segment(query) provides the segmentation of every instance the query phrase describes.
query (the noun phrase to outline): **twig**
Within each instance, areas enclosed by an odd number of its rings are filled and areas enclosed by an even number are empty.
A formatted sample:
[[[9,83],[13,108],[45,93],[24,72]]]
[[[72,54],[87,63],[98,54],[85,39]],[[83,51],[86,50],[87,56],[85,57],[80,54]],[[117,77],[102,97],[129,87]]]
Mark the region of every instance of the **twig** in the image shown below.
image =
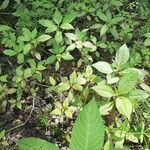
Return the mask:
[[[33,97],[33,99],[32,108],[28,117],[25,122],[10,129],[5,132],[9,132],[20,127],[24,126],[29,120],[34,110],[35,106],[35,97]]]

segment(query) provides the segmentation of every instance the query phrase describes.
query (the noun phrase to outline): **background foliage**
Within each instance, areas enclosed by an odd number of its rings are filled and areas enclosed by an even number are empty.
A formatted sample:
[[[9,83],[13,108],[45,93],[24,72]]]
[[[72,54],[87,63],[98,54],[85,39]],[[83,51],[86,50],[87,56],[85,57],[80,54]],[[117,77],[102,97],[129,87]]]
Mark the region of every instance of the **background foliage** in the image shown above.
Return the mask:
[[[0,145],[1,149],[16,149],[18,140],[23,137],[30,137],[32,136],[45,139],[55,144],[58,149],[68,149],[70,141],[72,149],[75,143],[72,142],[71,135],[74,137],[78,136],[78,131],[72,134],[72,128],[78,114],[85,105],[94,98],[98,106],[99,112],[103,118],[105,126],[105,137],[103,147],[104,150],[115,148],[138,149],[149,149],[149,139],[150,135],[149,120],[150,97],[149,77],[150,57],[150,2],[147,0],[132,1],[126,0],[62,0],[30,0],[16,1],[3,0],[0,4],[0,68]],[[96,118],[90,116],[89,111],[82,115],[88,120],[96,121]],[[82,119],[80,114],[76,122],[81,123]],[[95,132],[89,132],[92,135],[100,129],[95,127]],[[87,123],[83,127],[90,129]],[[76,124],[74,128],[79,128]],[[93,111],[97,109],[96,105]],[[98,120],[97,124],[102,122]]]

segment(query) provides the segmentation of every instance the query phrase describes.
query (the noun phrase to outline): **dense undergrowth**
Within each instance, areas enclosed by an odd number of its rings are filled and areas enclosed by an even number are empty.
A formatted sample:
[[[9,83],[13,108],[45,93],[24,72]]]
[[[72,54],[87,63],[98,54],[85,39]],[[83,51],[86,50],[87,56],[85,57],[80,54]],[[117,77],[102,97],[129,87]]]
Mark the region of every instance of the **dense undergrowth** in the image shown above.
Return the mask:
[[[150,97],[149,77],[150,57],[150,2],[147,0],[86,0],[16,0],[12,1],[4,0],[0,4],[0,149],[5,150],[13,150],[17,149],[24,150],[30,147],[36,148],[40,150],[41,145],[45,145],[44,150],[53,149],[68,149],[69,146],[71,150],[99,150],[100,148],[106,150],[119,149],[148,150],[150,143],[150,129],[149,125],[150,113]],[[46,139],[47,142],[36,138]]]

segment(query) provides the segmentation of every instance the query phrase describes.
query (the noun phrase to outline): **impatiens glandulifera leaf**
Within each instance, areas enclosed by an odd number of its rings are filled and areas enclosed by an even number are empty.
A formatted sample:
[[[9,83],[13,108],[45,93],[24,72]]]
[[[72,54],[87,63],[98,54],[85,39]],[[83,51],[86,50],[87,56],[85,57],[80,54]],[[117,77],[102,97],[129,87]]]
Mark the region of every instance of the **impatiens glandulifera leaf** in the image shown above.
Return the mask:
[[[138,74],[135,72],[133,72],[129,74],[126,74],[120,78],[119,84],[118,87],[118,93],[121,95],[126,94],[132,90],[133,90],[133,87],[134,89],[136,85],[138,80]]]
[[[101,61],[98,62],[93,64],[92,66],[100,72],[106,74],[111,74],[113,71],[109,63]]]
[[[132,111],[132,104],[128,98],[122,97],[118,97],[116,100],[116,105],[117,109],[121,114],[125,116],[130,120],[130,118]]]
[[[19,150],[57,150],[55,145],[48,142],[44,140],[36,138],[31,137],[29,138],[24,138],[18,141]]]
[[[78,117],[73,128],[72,136],[70,146],[70,150],[100,150],[102,147],[104,139],[104,125],[101,117],[100,114],[98,107],[95,101],[96,100],[91,100],[83,109],[80,113]]]
[[[106,85],[102,84],[98,84],[98,85],[92,87],[93,90],[98,94],[103,97],[109,98],[113,96],[114,92],[112,88]]]
[[[130,55],[129,52],[129,50],[126,44],[124,44],[124,45],[120,47],[116,54],[115,59],[115,63],[118,65],[116,66],[121,66],[127,63],[128,60]]]

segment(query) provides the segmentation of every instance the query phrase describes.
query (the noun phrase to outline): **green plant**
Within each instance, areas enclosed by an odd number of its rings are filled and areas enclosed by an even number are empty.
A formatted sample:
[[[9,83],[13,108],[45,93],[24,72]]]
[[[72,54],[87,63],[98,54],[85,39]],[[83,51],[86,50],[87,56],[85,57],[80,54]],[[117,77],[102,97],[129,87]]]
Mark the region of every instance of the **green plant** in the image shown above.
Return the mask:
[[[91,100],[83,109],[80,113],[75,123],[72,133],[72,137],[70,145],[70,149],[72,150],[76,149],[81,150],[87,150],[94,149],[98,150],[102,148],[103,143],[104,139],[104,127],[103,122],[101,117],[97,106],[95,100]],[[25,138],[18,141],[19,149],[19,150],[23,150],[27,148],[34,149],[41,149],[45,150],[52,149],[56,149],[55,146],[50,143],[46,142],[46,141],[34,138]]]
[[[12,1],[6,0],[0,3],[1,16],[0,31],[0,101],[0,138],[0,145],[1,149],[17,149],[14,141],[17,141],[20,136],[24,137],[24,134],[28,136],[43,137],[46,139],[53,139],[60,149],[68,148],[71,140],[70,148],[75,149],[74,144],[81,147],[80,143],[72,142],[71,135],[73,123],[76,118],[79,125],[83,121],[81,116],[92,120],[91,115],[87,115],[90,110],[84,114],[84,108],[93,104],[87,104],[92,97],[95,97],[100,114],[102,115],[105,123],[105,133],[104,142],[102,146],[104,150],[125,148],[126,149],[149,149],[149,97],[150,93],[149,80],[149,60],[150,34],[149,4],[148,0],[143,1],[115,0],[107,0],[103,1],[95,0],[55,0],[51,1],[47,0],[26,0],[22,1],[18,0]],[[72,138],[76,136],[80,127],[75,123],[73,131]],[[33,133],[27,130],[30,123]],[[39,139],[38,143],[41,142],[50,145]],[[82,115],[77,116],[80,111]],[[90,143],[88,141],[80,140],[84,142]],[[96,108],[90,111],[96,111]],[[86,128],[87,123],[83,125]],[[17,130],[19,134],[15,135]],[[35,142],[36,138],[32,138]],[[82,133],[86,136],[88,134]]]

